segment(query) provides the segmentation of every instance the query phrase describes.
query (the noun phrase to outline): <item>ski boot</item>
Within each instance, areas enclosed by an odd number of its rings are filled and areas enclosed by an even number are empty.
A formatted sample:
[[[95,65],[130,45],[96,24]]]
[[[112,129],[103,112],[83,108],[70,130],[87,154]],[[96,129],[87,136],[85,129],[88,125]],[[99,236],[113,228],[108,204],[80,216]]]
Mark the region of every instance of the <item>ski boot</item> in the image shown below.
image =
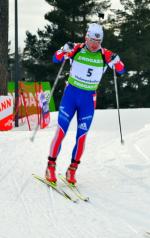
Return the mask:
[[[46,170],[45,176],[46,180],[54,184],[56,184],[57,180],[55,172],[56,164],[56,158],[54,158],[48,157],[48,164]]]
[[[76,171],[78,167],[78,163],[74,162],[73,163],[72,162],[66,172],[66,178],[67,182],[73,186],[76,186],[74,185],[78,182],[77,181],[75,177]]]

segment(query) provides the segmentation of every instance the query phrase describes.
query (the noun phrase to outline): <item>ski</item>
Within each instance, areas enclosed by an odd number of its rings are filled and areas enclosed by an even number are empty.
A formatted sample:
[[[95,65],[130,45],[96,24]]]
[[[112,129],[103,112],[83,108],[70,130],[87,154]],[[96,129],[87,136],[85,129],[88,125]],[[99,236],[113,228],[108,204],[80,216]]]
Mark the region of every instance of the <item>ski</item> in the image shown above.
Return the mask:
[[[81,193],[77,187],[77,186],[71,184],[67,182],[66,178],[60,173],[58,175],[61,180],[62,182],[63,180],[63,182],[67,187],[71,189],[71,190],[79,199],[84,201],[87,202],[89,201],[89,197],[85,196]]]
[[[57,187],[58,186],[54,183],[52,183],[46,180],[46,179],[39,176],[35,174],[32,174],[34,178],[40,181],[46,185],[50,187],[55,190],[55,191],[66,199],[67,199],[75,203],[79,202],[78,201],[78,199],[75,199],[73,198],[62,189]]]
[[[144,233],[145,237],[150,237],[150,232],[146,232]]]

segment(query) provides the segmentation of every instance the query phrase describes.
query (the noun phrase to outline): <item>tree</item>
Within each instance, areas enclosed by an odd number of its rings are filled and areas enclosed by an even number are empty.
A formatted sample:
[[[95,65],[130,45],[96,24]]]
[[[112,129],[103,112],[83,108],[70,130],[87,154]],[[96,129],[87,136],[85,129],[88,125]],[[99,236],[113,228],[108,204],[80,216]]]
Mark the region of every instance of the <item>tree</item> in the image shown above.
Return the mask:
[[[8,0],[4,0],[6,1],[0,1],[0,95],[7,95],[7,86],[8,68]]]
[[[150,0],[121,0],[121,4],[122,4],[125,10],[120,10],[116,12],[116,18],[114,22],[114,30],[118,34],[119,46],[122,52],[122,55],[126,63],[126,67],[128,71],[128,75],[126,75],[127,80],[124,83],[124,90],[122,90],[128,94],[128,98],[129,99],[127,104],[127,97],[122,94],[122,102],[125,106],[125,100],[126,102],[126,106],[139,107],[144,107],[145,105],[150,106],[149,95],[148,89],[150,86],[150,68],[149,70],[150,54],[150,22],[149,18],[150,14]]]

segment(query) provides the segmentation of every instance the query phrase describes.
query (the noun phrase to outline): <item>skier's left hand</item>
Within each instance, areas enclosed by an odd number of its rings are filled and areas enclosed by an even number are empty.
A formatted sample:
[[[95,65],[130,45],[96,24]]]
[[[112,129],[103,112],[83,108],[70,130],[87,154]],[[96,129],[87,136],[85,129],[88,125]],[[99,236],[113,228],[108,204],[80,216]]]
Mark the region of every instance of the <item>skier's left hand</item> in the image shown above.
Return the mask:
[[[120,57],[116,54],[115,53],[111,56],[111,60],[108,64],[110,68],[113,68],[116,63],[119,63],[120,59]]]

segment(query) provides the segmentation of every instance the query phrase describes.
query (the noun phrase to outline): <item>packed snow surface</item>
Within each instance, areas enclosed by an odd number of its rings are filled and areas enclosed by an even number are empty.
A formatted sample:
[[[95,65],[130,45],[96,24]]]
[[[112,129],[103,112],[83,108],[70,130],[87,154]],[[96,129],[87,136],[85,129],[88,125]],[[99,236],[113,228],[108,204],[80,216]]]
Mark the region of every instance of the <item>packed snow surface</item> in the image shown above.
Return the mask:
[[[38,131],[35,138],[34,142],[29,141],[34,131],[27,131],[27,123],[9,132],[0,132],[0,238],[104,238],[135,238],[150,237],[146,232],[150,232],[150,109],[124,109],[120,110],[124,145],[120,144],[120,139],[117,110],[96,110],[92,126],[87,138],[85,151],[77,173],[78,186],[81,192],[91,197],[89,203],[80,201],[76,204],[62,197],[53,190],[33,178],[32,173],[44,176],[50,144],[56,130],[57,118],[57,113],[51,113],[51,122],[48,128]],[[76,126],[76,119],[75,117],[62,144],[62,148],[57,161],[57,173],[61,172],[64,174],[70,162],[71,154],[75,142]]]

